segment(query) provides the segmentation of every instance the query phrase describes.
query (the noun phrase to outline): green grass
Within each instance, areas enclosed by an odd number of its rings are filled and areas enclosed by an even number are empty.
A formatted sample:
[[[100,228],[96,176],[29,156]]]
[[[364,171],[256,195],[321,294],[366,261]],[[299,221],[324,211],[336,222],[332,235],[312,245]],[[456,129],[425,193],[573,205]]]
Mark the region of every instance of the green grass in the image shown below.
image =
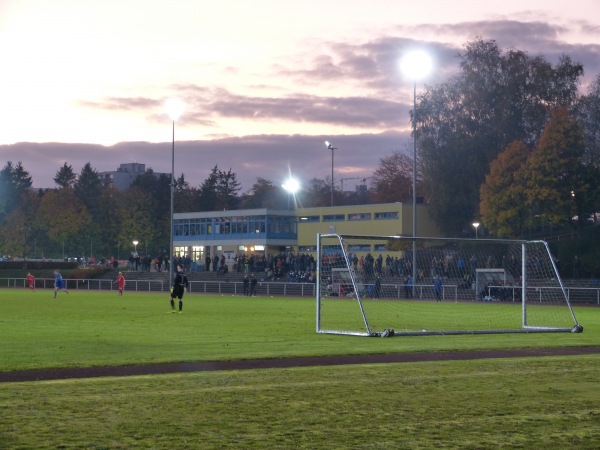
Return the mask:
[[[70,296],[60,292],[57,299],[52,299],[52,290],[39,290],[34,293],[22,290],[0,290],[0,371],[38,368],[133,364],[140,363],[222,360],[392,352],[566,346],[597,345],[600,326],[600,309],[587,307],[577,309],[578,320],[586,327],[583,334],[564,333],[500,335],[402,337],[391,339],[365,338],[315,334],[315,302],[311,299],[186,295],[183,314],[169,314],[168,295],[127,293],[121,298],[115,292],[71,291]]]
[[[596,448],[600,438],[600,390],[596,387],[600,355],[580,357],[555,357],[322,367],[176,374],[138,377],[84,379],[0,384],[0,449],[49,448],[308,448]],[[586,329],[581,333],[399,337],[388,339],[315,334],[315,300],[292,298],[256,298],[186,295],[183,314],[169,314],[167,295],[126,293],[122,299],[113,292],[76,291],[53,300],[51,290],[29,291],[23,290],[0,290],[0,370],[142,363],[347,354],[507,348],[533,348],[596,345],[600,344],[600,307],[576,307],[577,319]]]

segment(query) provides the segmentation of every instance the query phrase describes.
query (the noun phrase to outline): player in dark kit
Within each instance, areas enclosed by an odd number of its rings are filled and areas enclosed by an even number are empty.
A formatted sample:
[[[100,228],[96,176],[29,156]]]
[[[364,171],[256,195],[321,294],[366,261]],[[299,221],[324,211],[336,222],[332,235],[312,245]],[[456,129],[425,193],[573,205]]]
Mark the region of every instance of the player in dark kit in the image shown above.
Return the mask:
[[[182,301],[185,290],[188,286],[188,282],[187,278],[183,273],[183,265],[179,263],[176,267],[176,272],[174,278],[170,296],[171,296],[170,301],[172,310],[171,311],[172,313],[176,312],[175,307],[175,298],[179,298],[179,313],[183,312],[182,311],[183,301]]]

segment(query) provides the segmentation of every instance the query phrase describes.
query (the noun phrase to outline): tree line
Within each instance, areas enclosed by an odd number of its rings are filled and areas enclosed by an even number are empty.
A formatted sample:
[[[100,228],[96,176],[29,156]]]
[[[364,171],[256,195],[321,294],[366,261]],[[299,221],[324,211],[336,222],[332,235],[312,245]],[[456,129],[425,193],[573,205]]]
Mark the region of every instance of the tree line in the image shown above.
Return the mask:
[[[31,177],[21,162],[8,161],[0,172],[0,256],[39,258],[80,257],[129,257],[135,239],[139,242],[139,253],[155,255],[168,253],[170,234],[170,175],[157,174],[151,169],[137,177],[128,189],[119,192],[112,184],[106,184],[88,161],[77,175],[66,161],[57,171],[53,179],[56,186],[50,189],[33,189]],[[174,212],[211,211],[262,208],[285,209],[291,206],[288,194],[271,180],[259,177],[247,193],[242,193],[235,171],[222,170],[216,165],[205,180],[197,186],[191,186],[183,173],[174,180]],[[330,205],[330,180],[314,178],[292,201],[303,207]],[[343,192],[335,190],[335,205],[374,203],[388,200],[374,190],[363,192]]]

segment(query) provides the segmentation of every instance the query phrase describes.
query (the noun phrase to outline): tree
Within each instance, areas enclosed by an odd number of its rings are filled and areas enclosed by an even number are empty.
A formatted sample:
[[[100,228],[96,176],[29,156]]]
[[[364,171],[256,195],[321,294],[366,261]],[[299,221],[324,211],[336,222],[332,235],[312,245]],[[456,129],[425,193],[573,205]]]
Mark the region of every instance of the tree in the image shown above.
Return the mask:
[[[71,165],[69,165],[65,162],[61,168],[57,172],[53,179],[57,185],[61,188],[72,188],[77,178],[76,174],[75,174]]]
[[[600,167],[600,74],[591,84],[586,95],[582,96],[577,107],[577,112],[578,120],[583,129],[586,150],[585,151],[583,159],[584,164],[596,167]]]
[[[375,171],[373,175],[373,180],[375,187],[373,195],[376,202],[381,203],[404,201],[412,198],[412,183],[413,159],[405,153],[395,151],[390,155],[380,159],[379,167]]]
[[[28,223],[22,209],[16,208],[10,213],[9,213],[4,222],[0,227],[0,255],[10,255],[23,257],[27,256],[27,247],[26,249],[27,235],[30,230],[29,229]]]
[[[217,206],[217,186],[219,174],[219,170],[216,164],[211,171],[209,175],[203,182],[200,186],[199,193],[199,211],[214,211]]]
[[[302,197],[302,207],[313,207],[330,206],[331,192],[330,186],[331,186],[330,182],[326,179],[314,178],[310,180],[309,185]]]
[[[563,105],[573,106],[577,97],[577,87],[584,68],[563,55],[554,67],[541,56],[533,58],[514,48],[503,53],[494,41],[476,40],[466,44],[464,53],[460,57],[460,70],[458,74],[440,85],[426,88],[424,93],[418,98],[416,113],[412,118],[417,121],[417,131],[424,185],[432,216],[442,230],[449,235],[459,235],[477,215],[480,187],[489,171],[489,165],[512,141],[519,140],[532,147],[536,144],[549,115],[549,109]]]
[[[21,196],[31,189],[32,179],[28,172],[24,169],[20,161],[14,166],[12,161],[8,161],[0,172],[0,222],[4,220],[5,216],[18,206],[21,200]]]
[[[238,193],[241,188],[241,186],[237,179],[237,175],[230,169],[226,172],[218,170],[218,175],[216,187],[217,195],[217,208],[225,210],[235,209],[237,207],[238,197]]]
[[[569,116],[566,108],[560,108],[553,111],[550,119],[544,130],[539,142],[528,159],[523,174],[526,184],[525,206],[530,209],[529,224],[533,227],[566,223],[572,223],[573,217],[581,213],[587,218],[587,212],[578,211],[576,196],[580,193],[585,192],[586,188],[579,174],[583,167],[581,159],[584,153],[584,142],[581,128],[575,119]]]
[[[157,235],[154,224],[151,219],[152,215],[153,202],[149,193],[143,191],[138,188],[132,188],[123,194],[123,200],[119,211],[121,226],[119,236],[119,241],[127,245],[132,243],[134,239],[144,244],[146,248],[160,247],[160,243],[155,242]]]
[[[71,189],[61,189],[57,191],[49,191],[42,197],[35,221],[36,228],[46,230],[47,237],[54,243],[55,249],[63,245],[67,251],[73,252],[80,248],[87,239],[86,231],[91,223],[91,218],[84,204],[79,199]]]
[[[500,237],[518,238],[522,236],[525,227],[527,216],[527,209],[525,205],[526,193],[526,188],[523,169],[531,152],[523,141],[515,141],[499,154],[496,160],[491,163],[490,172],[486,177],[485,183],[481,186],[480,201],[480,213],[483,224],[491,234]]]
[[[84,165],[78,178],[74,185],[74,191],[77,196],[86,206],[90,212],[94,215],[96,208],[99,195],[102,184],[97,171],[93,168],[89,162]]]
[[[198,189],[190,187],[189,182],[185,178],[183,172],[180,177],[175,180],[175,190],[174,194],[175,202],[174,208],[175,212],[184,212],[195,211],[195,207],[198,202]]]
[[[252,186],[248,194],[241,200],[241,208],[245,209],[264,208],[285,208],[287,204],[287,201],[282,194],[282,188],[275,186],[272,181],[266,179],[259,176],[256,181]]]

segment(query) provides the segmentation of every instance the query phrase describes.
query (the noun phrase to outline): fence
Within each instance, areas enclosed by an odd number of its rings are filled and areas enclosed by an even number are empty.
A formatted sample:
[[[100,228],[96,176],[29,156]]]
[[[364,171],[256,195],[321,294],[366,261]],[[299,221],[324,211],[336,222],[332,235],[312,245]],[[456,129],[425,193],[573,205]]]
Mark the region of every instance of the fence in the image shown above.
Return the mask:
[[[316,287],[314,283],[257,282],[255,294],[263,296],[301,296],[316,297]],[[243,282],[239,281],[190,281],[189,293],[200,293],[230,295],[243,295]],[[81,280],[69,279],[64,279],[66,288],[70,290],[111,291],[119,291],[115,281],[104,279],[85,279]],[[126,291],[145,292],[168,292],[171,284],[161,280],[137,280],[127,279],[125,289]],[[27,287],[26,280],[22,278],[0,278],[0,288],[20,288]],[[35,283],[36,289],[54,289],[54,278],[36,278]]]
[[[314,283],[278,282],[258,282],[256,289],[256,294],[262,296],[300,296],[316,297],[316,287]],[[243,281],[190,281],[189,293],[199,293],[229,295],[243,295]],[[112,280],[102,279],[64,279],[67,290],[117,291],[118,287]],[[569,299],[572,304],[600,304],[600,287],[580,287],[566,286],[565,290]],[[168,292],[171,284],[161,280],[137,280],[127,279],[125,291],[146,292]],[[405,286],[401,284],[381,284],[388,298],[403,298],[405,293]],[[25,278],[0,278],[0,288],[22,288],[27,286]],[[442,296],[444,300],[456,300],[459,296],[460,288],[456,285],[444,285]],[[434,298],[433,286],[429,285],[415,285],[417,298]],[[35,289],[54,289],[54,278],[39,278],[35,280]],[[504,286],[497,286],[500,289],[511,290],[508,300],[520,301],[520,289]],[[557,289],[554,287],[548,288],[536,287],[541,296],[544,289]]]

